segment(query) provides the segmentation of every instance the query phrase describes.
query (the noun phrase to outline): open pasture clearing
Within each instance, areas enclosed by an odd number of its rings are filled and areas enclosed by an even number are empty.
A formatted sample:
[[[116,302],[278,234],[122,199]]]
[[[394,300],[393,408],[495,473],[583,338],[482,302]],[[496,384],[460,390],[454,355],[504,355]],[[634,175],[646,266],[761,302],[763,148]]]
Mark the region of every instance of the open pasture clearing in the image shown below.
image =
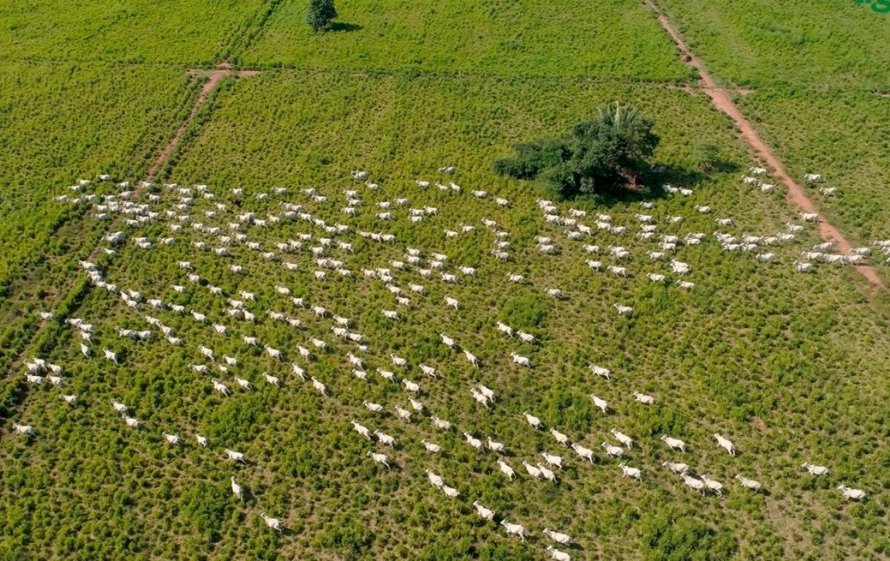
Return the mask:
[[[29,0],[25,2],[9,2],[0,7],[0,59],[17,61],[28,60],[95,61],[144,63],[211,64],[231,54],[241,38],[249,35],[250,30],[259,26],[270,3],[262,0],[168,0],[163,2],[140,0],[112,3],[90,0],[73,0],[62,7],[54,0]]]
[[[747,0],[740,2],[729,0],[657,0],[658,4],[678,27],[691,48],[705,61],[712,72],[728,84],[752,88],[784,86],[830,92],[841,91],[885,91],[890,80],[890,54],[886,47],[889,35],[887,15],[873,13],[867,6],[857,4],[853,1],[835,1],[807,0],[777,3],[769,0]]]
[[[0,364],[6,365],[7,355],[26,343],[32,325],[38,321],[33,309],[48,302],[57,301],[58,291],[70,281],[77,259],[86,257],[97,240],[103,224],[81,220],[82,209],[54,200],[53,196],[80,197],[79,192],[66,188],[85,176],[93,180],[98,173],[112,173],[117,177],[136,179],[143,177],[159,145],[173,133],[196,92],[181,71],[159,67],[121,66],[111,73],[105,67],[93,64],[72,65],[61,64],[17,63],[4,65],[0,73],[0,97],[6,125],[0,129],[0,142],[5,147],[0,156],[0,207],[4,216],[0,224],[0,284],[3,294]]]
[[[548,2],[487,0],[482,2],[413,3],[396,0],[345,0],[337,4],[341,17],[333,32],[317,36],[305,25],[305,3],[293,2],[283,3],[272,17],[259,40],[238,59],[242,64],[367,72],[407,71],[452,74],[490,74],[506,76],[579,76],[647,81],[687,81],[691,75],[675,57],[669,41],[640,5],[616,0],[598,2],[596,8],[566,0]]]
[[[545,559],[545,526],[569,533],[579,545],[564,548],[576,559],[685,557],[756,559],[818,558],[881,559],[888,555],[885,427],[886,295],[869,293],[852,268],[817,263],[812,274],[795,273],[794,262],[819,241],[781,196],[738,185],[751,164],[726,118],[710,109],[707,97],[672,88],[690,77],[644,10],[617,4],[581,15],[540,6],[493,4],[487,20],[470,8],[340,5],[345,20],[364,28],[315,38],[303,34],[300,10],[284,3],[261,34],[257,18],[231,36],[199,18],[187,23],[224,39],[159,47],[160,60],[213,62],[227,51],[240,63],[293,66],[241,82],[227,81],[189,129],[161,179],[192,189],[156,188],[138,198],[161,217],[137,227],[114,223],[125,234],[113,257],[97,251],[102,279],[142,295],[132,309],[107,290],[93,285],[40,335],[30,350],[65,369],[62,386],[28,385],[19,370],[2,389],[2,405],[12,405],[0,443],[2,554],[46,558],[140,558]],[[594,226],[596,212],[609,213],[625,235],[598,230],[569,240],[572,228],[549,223],[528,187],[491,174],[491,162],[516,142],[564,130],[613,98],[636,104],[655,120],[663,141],[655,160],[671,170],[667,181],[694,191],[656,199],[648,209],[634,201],[576,205],[589,212],[579,223]],[[83,155],[41,188],[46,202],[78,177],[109,171],[118,179],[138,180],[149,163],[144,156],[120,165]],[[699,496],[661,464],[684,461],[726,486],[723,496]],[[760,237],[788,233],[787,222],[803,227],[793,239],[736,252],[721,248],[713,231]],[[526,424],[524,410],[593,450],[593,465]],[[461,432],[503,442],[518,479],[509,483],[498,470],[495,453],[474,451]],[[690,172],[701,141],[716,143],[729,170],[706,177]],[[642,482],[632,481],[598,445],[617,442],[610,428],[635,439],[623,461],[642,470]],[[520,462],[544,463],[542,451],[564,457],[558,485],[531,480]],[[526,545],[475,514],[473,499],[530,530]],[[682,243],[661,262],[645,254],[662,249],[657,236],[705,232],[701,245]],[[308,221],[284,216],[284,203],[297,204],[318,219],[351,226],[335,235]],[[96,325],[89,358],[82,357],[79,331],[60,321],[74,316]],[[399,421],[396,406],[413,412],[404,380],[418,382],[427,412]],[[53,277],[87,281],[63,243]],[[363,439],[348,422],[352,419],[396,438],[395,449]],[[369,268],[388,268],[411,305],[401,305],[383,280],[364,276]],[[367,351],[335,334],[333,313],[351,318],[349,332],[362,334]],[[183,88],[171,106],[170,129],[181,122],[196,89]],[[482,361],[478,369],[439,341],[445,332]],[[869,496],[862,504],[845,502],[836,487],[840,482],[863,488]],[[276,285],[329,310],[324,319],[292,302]],[[320,255],[343,262],[351,277],[315,261],[324,236],[333,241]],[[462,494],[451,499],[428,483],[428,467]],[[751,494],[732,479],[738,472],[764,483],[766,494]],[[536,336],[534,345],[497,331],[498,320]],[[487,411],[469,392],[481,382],[497,395]],[[286,355],[280,362],[240,338],[249,334]],[[132,430],[111,405],[119,399],[143,425]],[[651,214],[658,230],[651,240],[637,238],[644,224],[636,214]],[[713,442],[715,431],[730,437],[740,452],[733,458]],[[463,185],[462,193],[416,186],[416,179]],[[829,476],[812,477],[800,466],[803,460],[829,466]],[[447,256],[441,267],[459,281],[446,283],[430,261],[436,251]],[[429,279],[408,262],[408,247],[419,248]],[[353,375],[349,352],[365,360],[368,382]],[[661,434],[685,440],[688,452],[669,452]],[[367,169],[377,190],[348,177],[351,169]],[[241,299],[254,322],[233,317],[231,300]],[[35,426],[36,438],[10,433],[13,421]],[[282,520],[283,536],[264,526],[262,511]],[[357,191],[356,217],[344,213],[346,190]],[[147,318],[157,318],[182,344],[173,346]],[[496,242],[509,242],[507,263],[491,255]],[[357,232],[392,232],[394,242],[377,242]],[[430,413],[456,424],[447,434],[434,427]],[[117,330],[151,332],[154,340],[137,342]],[[389,471],[366,455],[369,450],[390,455]],[[225,447],[245,453],[245,465],[225,460]],[[101,51],[111,60],[142,56],[132,51]],[[685,276],[671,271],[672,257],[692,266]],[[243,504],[231,494],[232,475],[245,489]],[[239,231],[260,248],[222,239]],[[611,369],[613,381],[593,375],[591,363]],[[89,221],[99,208],[65,207]],[[610,255],[609,244],[627,247],[629,261]],[[650,407],[633,400],[634,390],[655,396]],[[442,445],[442,455],[427,453],[420,438]],[[380,418],[361,403],[380,403],[389,413]],[[419,364],[434,365],[443,377],[427,378]],[[31,319],[40,307],[34,298],[21,306]],[[607,416],[593,404],[591,392],[609,403]],[[405,55],[403,36],[424,49]],[[213,376],[232,391],[228,398],[214,389]],[[103,183],[89,188],[105,195],[118,190]],[[457,165],[455,176],[436,173],[441,165]],[[410,209],[434,208],[414,223]],[[318,377],[328,395],[322,397],[308,377]],[[517,364],[510,352],[529,358],[530,369]],[[206,324],[174,307],[206,314]],[[564,13],[581,35],[565,33]],[[301,359],[297,344],[312,350],[314,359]],[[214,199],[205,198],[195,183],[206,183]],[[274,317],[278,312],[301,324],[301,329]],[[164,432],[183,438],[178,446],[164,440]],[[571,203],[559,203],[558,215],[568,217]],[[281,388],[271,386],[263,372],[279,377]],[[554,286],[566,293],[562,300],[546,294]],[[525,23],[527,11],[547,23]],[[584,46],[566,55],[559,44]],[[625,266],[627,278],[604,269]],[[315,187],[326,201],[301,192]],[[75,408],[60,396],[78,395]],[[615,303],[634,309],[621,317]],[[307,371],[302,382],[290,363]],[[103,359],[105,347],[121,364]],[[602,272],[584,261],[601,260]]]
[[[207,182],[212,200],[193,187],[191,204],[174,188],[144,193],[164,219],[125,230],[125,241],[103,265],[106,281],[166,302],[164,310],[125,307],[119,298],[96,286],[72,314],[96,325],[92,359],[81,358],[77,331],[66,326],[44,349],[46,358],[67,368],[65,388],[27,387],[15,417],[38,427],[31,445],[5,436],[1,459],[20,477],[4,479],[9,550],[64,551],[69,558],[121,554],[149,557],[334,556],[342,558],[544,558],[544,526],[569,533],[581,547],[569,549],[575,558],[639,558],[677,538],[719,557],[735,552],[739,559],[775,559],[819,554],[875,560],[885,553],[886,498],[882,491],[881,408],[887,397],[881,366],[888,356],[886,325],[852,269],[821,264],[812,275],[796,273],[791,263],[818,241],[811,226],[774,249],[776,263],[758,263],[753,252],[726,252],[713,238],[716,217],[732,217],[731,234],[772,235],[798,219],[776,194],[738,187],[738,170],[690,183],[695,193],[659,198],[649,210],[632,201],[588,209],[591,227],[597,212],[608,212],[627,235],[597,231],[582,240],[569,240],[564,227],[548,223],[528,187],[492,175],[489,162],[517,140],[566,127],[599,103],[617,98],[635,103],[655,119],[664,140],[656,159],[675,171],[689,169],[693,145],[703,136],[718,144],[725,158],[743,169],[750,165],[732,130],[702,95],[645,87],[604,87],[582,81],[549,86],[539,79],[348,78],[338,73],[277,72],[224,86],[209,117],[182,147],[164,181],[188,186]],[[261,251],[231,242],[227,258],[211,252],[240,213],[281,216],[286,201],[329,223],[349,223],[351,231],[335,236],[304,220],[240,226]],[[646,257],[659,243],[638,239],[638,214],[652,214],[661,234],[707,233],[702,245],[681,245],[664,263]],[[336,322],[294,305],[275,285],[350,319],[370,347],[366,354],[331,333]],[[680,460],[726,485],[724,497],[696,495],[660,463]],[[396,405],[410,409],[402,379],[419,382],[428,412],[455,423],[456,429],[443,434],[421,413],[408,425],[394,415]],[[614,427],[637,440],[624,461],[643,470],[643,482],[629,480],[599,447]],[[406,248],[419,248],[425,265],[435,251],[448,256],[443,269],[460,277],[456,285],[422,277],[413,265],[400,272],[390,261],[407,261]],[[527,425],[524,410],[594,450],[593,466]],[[498,471],[495,453],[473,451],[460,433],[504,441],[518,480],[509,483]],[[559,486],[530,480],[520,461],[541,462],[540,451],[564,456]],[[477,516],[470,503],[476,499],[534,534],[526,546]],[[324,256],[344,261],[351,278],[317,265],[309,248],[328,235],[335,240]],[[386,266],[413,305],[401,307],[383,283],[360,270]],[[352,419],[396,437],[396,450],[364,440],[348,423]],[[490,254],[497,235],[480,220],[493,219],[508,234],[510,261],[502,263]],[[425,468],[442,474],[463,496],[449,500],[426,481]],[[843,481],[872,493],[864,504],[845,504],[834,486]],[[439,341],[443,331],[482,360],[478,370]],[[132,431],[111,408],[111,399],[122,400],[145,425]],[[522,343],[495,330],[497,320],[536,335],[538,344]],[[737,472],[761,480],[769,494],[751,495],[732,481]],[[489,412],[469,396],[476,382],[492,388],[497,396]],[[167,211],[188,215],[219,234],[207,234],[186,223],[174,233]],[[629,279],[589,269],[586,258],[628,267]],[[803,460],[830,464],[830,477],[814,480],[798,467]],[[327,398],[291,372],[292,361],[327,385]],[[282,363],[243,343],[242,333],[286,354]],[[184,341],[173,347],[144,318],[157,317]],[[256,323],[231,318],[228,299],[243,299]],[[715,446],[712,432],[727,434],[741,451],[734,459]],[[261,510],[282,519],[288,533],[278,538],[258,517]],[[657,438],[664,433],[686,440],[689,452],[672,454]],[[367,383],[353,376],[346,353],[360,355],[367,364]],[[117,335],[117,328],[154,331],[155,341],[138,342]],[[463,185],[462,193],[416,186],[416,178]],[[369,449],[387,453],[398,466],[389,471],[364,456]],[[356,190],[361,203],[354,218],[343,213],[347,190]],[[75,526],[104,537],[85,543],[83,530],[59,543],[52,538]],[[394,243],[376,242],[356,235],[357,231],[392,232]],[[207,325],[171,310],[171,303],[207,314]],[[242,506],[227,487],[231,474],[248,490]],[[249,462],[240,467],[225,460],[223,448],[243,451]],[[633,256],[626,263],[608,255],[608,244],[626,246]],[[349,177],[349,169],[367,169],[376,191]],[[668,266],[671,257],[691,264],[692,272],[679,278]],[[535,236],[550,237],[557,249],[552,256],[537,251]],[[592,392],[607,400],[613,411],[604,417],[587,396]],[[364,399],[382,404],[391,414],[381,418],[361,407]],[[430,456],[420,445],[421,437],[439,443],[446,453]],[[80,394],[82,404],[72,409],[59,398],[61,391]],[[301,320],[302,330],[270,317],[270,310]],[[592,375],[589,363],[611,368],[612,382]],[[186,443],[177,449],[161,439],[162,431],[179,434]],[[426,378],[418,369],[421,363],[436,366],[443,378]],[[531,370],[512,363],[510,351],[530,357]],[[649,407],[632,400],[634,390],[656,396]],[[275,247],[309,233],[301,250]],[[227,374],[218,370],[223,353],[238,359]],[[101,358],[105,346],[120,354],[120,367]],[[210,383],[214,375],[234,393],[224,398]],[[437,208],[412,224],[409,208]],[[263,371],[281,378],[278,391],[264,382]],[[66,468],[83,454],[92,470]],[[634,307],[631,317],[618,316],[614,302]],[[300,190],[312,187],[329,200],[318,202]],[[397,383],[383,380],[376,368],[394,370]],[[437,174],[440,165],[457,165],[454,177]],[[315,359],[301,360],[296,345],[312,349]],[[478,268],[475,278],[458,273],[459,264]],[[648,280],[648,271],[667,275],[665,285]],[[215,369],[210,375],[188,369],[201,362]],[[214,349],[216,363],[201,355],[199,345]],[[376,218],[386,200],[394,219]],[[564,290],[565,300],[546,295],[549,286]],[[402,320],[386,320],[381,310],[396,309]],[[446,294],[460,301],[457,311],[444,306]],[[142,235],[154,244],[151,250],[133,245]],[[249,380],[255,389],[241,390],[233,376]],[[229,335],[216,334],[210,322],[226,324]],[[209,437],[207,449],[196,446],[195,433]],[[406,358],[408,367],[393,366],[390,354]],[[587,254],[584,244],[598,244],[603,255]],[[509,283],[507,274],[523,274],[526,284]],[[311,346],[312,337],[326,341],[327,352]],[[426,286],[424,296],[409,291],[413,282]],[[206,285],[190,283],[188,273],[200,274]],[[353,252],[337,248],[336,240],[353,243]],[[677,287],[678,279],[696,283],[690,291]],[[471,196],[476,188],[490,192],[483,200]],[[573,205],[557,204],[561,217]],[[246,275],[227,269],[241,263]]]

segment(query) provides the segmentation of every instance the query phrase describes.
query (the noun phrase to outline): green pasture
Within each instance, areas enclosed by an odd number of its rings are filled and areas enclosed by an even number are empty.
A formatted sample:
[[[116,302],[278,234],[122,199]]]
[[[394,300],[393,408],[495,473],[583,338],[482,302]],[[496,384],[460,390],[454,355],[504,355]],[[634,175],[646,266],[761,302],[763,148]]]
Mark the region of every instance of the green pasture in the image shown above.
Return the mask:
[[[426,3],[383,0],[336,2],[340,16],[332,33],[312,34],[305,23],[305,1],[73,3],[33,1],[0,7],[0,146],[0,366],[0,559],[98,559],[547,560],[545,526],[570,534],[577,545],[563,548],[576,560],[883,560],[890,556],[887,430],[888,301],[851,267],[818,264],[812,273],[797,273],[793,264],[821,240],[778,190],[767,194],[739,183],[754,161],[728,118],[713,108],[653,15],[638,2],[500,1]],[[807,188],[817,205],[858,245],[890,237],[886,222],[888,18],[853,2],[658,1],[722,84],[743,89],[736,101],[795,176],[821,171],[835,197]],[[647,177],[652,193],[556,203],[561,215],[584,209],[586,225],[607,213],[628,232],[567,239],[567,228],[546,222],[538,201],[553,196],[539,187],[497,176],[491,164],[519,142],[556,136],[613,100],[638,106],[662,139],[652,161],[667,172]],[[54,197],[121,192],[108,183],[73,192],[68,186],[103,172],[136,183],[187,118],[202,83],[185,69],[224,61],[261,71],[254,78],[224,78],[194,119],[156,181],[136,202],[151,202],[161,219],[136,228]],[[172,310],[126,307],[119,296],[89,285],[78,261],[93,254],[109,283],[207,314],[207,325]],[[758,263],[753,252],[725,252],[713,236],[776,236],[801,223],[795,239],[759,249],[775,253],[774,263]],[[284,202],[351,231],[334,236],[302,218],[231,229],[241,213],[280,217]],[[398,266],[409,248],[448,255],[444,268],[461,278],[456,285]],[[277,288],[353,320],[350,330],[364,335],[367,353],[333,334],[334,321],[297,306]],[[623,461],[644,471],[642,482],[627,479],[600,446],[612,428],[636,439]],[[700,496],[662,466],[665,461],[680,462],[726,485],[723,496]],[[64,367],[64,386],[26,385],[20,362],[38,356]],[[411,409],[404,386],[382,379],[378,367],[419,383],[427,411],[406,424],[394,414],[396,406]],[[592,466],[524,421],[526,410],[595,452]],[[312,248],[325,236],[335,240],[324,255],[344,261],[352,276],[317,279]],[[461,432],[503,442],[518,479],[510,482],[498,470],[496,453],[471,449]],[[530,480],[521,461],[541,462],[541,451],[563,456],[558,484]],[[224,242],[175,217],[184,214],[229,236],[244,232],[262,251],[231,242],[227,258],[211,252]],[[531,532],[526,544],[476,515],[474,499]],[[655,261],[659,236],[697,233],[704,239]],[[81,356],[81,336],[62,320],[72,316],[95,325],[91,359]],[[255,294],[254,323],[232,318],[227,312],[243,290]],[[399,305],[385,284],[362,271],[388,267],[412,306]],[[352,429],[351,419],[396,437],[395,450],[364,439]],[[432,468],[462,493],[452,500],[430,485],[424,470]],[[198,352],[201,345],[239,360],[225,373]],[[716,146],[720,165],[707,174],[697,165],[703,144]],[[443,332],[480,358],[479,369],[439,341]],[[144,426],[129,429],[110,404],[122,400]],[[241,340],[250,335],[287,355],[281,363]],[[497,392],[487,411],[469,393],[480,382]],[[292,373],[291,362],[327,385],[328,398]],[[157,317],[184,342],[174,347],[145,321]],[[836,488],[842,482],[869,493],[862,503],[845,501]],[[536,336],[534,345],[497,331],[498,320]],[[589,268],[589,259],[627,267],[628,278]],[[118,329],[153,330],[156,339],[141,343],[119,336]],[[640,238],[640,214],[651,215],[659,228],[653,240]],[[369,381],[354,377],[346,353],[363,356]],[[715,431],[730,437],[740,452],[732,458],[714,444]],[[733,479],[738,473],[763,482],[765,493],[750,493]],[[665,433],[687,441],[687,453],[672,452],[658,438]],[[388,453],[395,465],[388,471],[366,457],[368,450]],[[828,477],[812,477],[800,466],[805,461],[830,467]],[[283,520],[281,536],[263,524],[261,511]],[[12,422],[34,425],[36,438],[12,434]],[[357,217],[346,216],[347,191],[358,191]],[[365,239],[359,232],[392,232],[392,244]],[[497,240],[509,242],[507,263],[491,256]],[[376,190],[350,178],[350,170],[367,170]],[[609,245],[625,246],[633,258],[624,262],[609,255]],[[127,240],[112,249],[101,236],[123,230]],[[692,266],[683,278],[669,270],[672,257]],[[379,417],[362,407],[365,400],[383,404],[389,413]],[[229,490],[231,475],[246,489],[243,504]],[[590,363],[612,369],[611,382],[591,374]],[[278,311],[303,322],[299,329],[269,316]],[[226,447],[246,454],[243,466],[226,460]],[[192,283],[178,261],[189,261],[203,284]],[[538,236],[552,239],[554,255],[536,250]],[[447,433],[432,426],[431,414],[457,426]],[[310,233],[299,251],[275,248]],[[608,416],[593,406],[590,393],[610,402]],[[531,358],[530,370],[512,363],[511,351]],[[410,208],[438,210],[413,224]],[[667,194],[660,185],[691,188],[692,195]],[[654,395],[651,407],[634,401],[633,391]],[[425,451],[421,438],[441,444],[440,456]],[[213,390],[212,377],[233,390],[228,398]],[[192,188],[190,203],[165,183]],[[59,315],[38,331],[40,310]],[[423,376],[420,363],[437,367],[440,379]],[[119,366],[101,358],[105,347],[119,354]],[[618,316],[613,304],[633,306],[631,317]],[[457,273],[460,264],[478,268],[475,278]],[[494,220],[507,237],[499,238],[482,220]],[[280,390],[267,384],[264,372],[281,378]],[[169,445],[163,432],[181,435],[182,445]],[[299,358],[298,345],[314,350],[313,360]],[[408,359],[408,368],[392,366],[391,354]],[[393,221],[376,217],[388,200]],[[61,400],[63,393],[80,396],[75,408]],[[136,248],[135,237],[151,240],[152,250]],[[215,369],[206,375],[190,367],[206,363]],[[212,199],[191,187],[206,183]]]

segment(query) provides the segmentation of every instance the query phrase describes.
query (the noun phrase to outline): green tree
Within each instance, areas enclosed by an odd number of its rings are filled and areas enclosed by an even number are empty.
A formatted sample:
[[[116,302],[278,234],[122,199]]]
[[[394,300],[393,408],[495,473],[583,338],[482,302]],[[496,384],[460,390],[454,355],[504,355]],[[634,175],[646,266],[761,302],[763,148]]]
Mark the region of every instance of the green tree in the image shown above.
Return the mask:
[[[515,145],[516,156],[495,161],[495,171],[519,179],[530,179],[541,178],[563,197],[569,198],[581,194],[600,193],[616,187],[636,186],[641,171],[648,168],[647,160],[659,143],[659,137],[652,131],[653,123],[633,107],[620,105],[616,102],[600,108],[593,119],[579,123],[567,134],[560,138]]]
[[[308,13],[307,19],[309,24],[315,32],[324,31],[330,28],[330,22],[338,16],[333,0],[309,0]]]

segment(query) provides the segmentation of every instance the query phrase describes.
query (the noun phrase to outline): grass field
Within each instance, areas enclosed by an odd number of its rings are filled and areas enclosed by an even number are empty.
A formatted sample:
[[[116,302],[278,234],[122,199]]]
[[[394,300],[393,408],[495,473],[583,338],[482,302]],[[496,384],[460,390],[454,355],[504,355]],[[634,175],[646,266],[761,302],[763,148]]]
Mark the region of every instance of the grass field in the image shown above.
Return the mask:
[[[545,3],[524,0],[517,2],[492,0],[476,3],[457,2],[428,4],[386,0],[369,2],[348,1],[338,4],[344,29],[317,38],[303,22],[304,6],[299,3],[286,3],[276,12],[262,36],[239,60],[249,65],[278,65],[362,72],[391,71],[502,75],[506,77],[529,75],[537,76],[618,78],[645,81],[683,81],[689,78],[689,71],[677,60],[670,42],[640,5],[612,0],[598,3],[596,10],[581,4],[564,0]]]
[[[91,57],[177,64],[15,64],[3,78],[0,99],[13,117],[1,194],[8,271],[25,262],[33,276],[12,276],[1,311],[14,332],[5,361],[30,340],[26,353],[63,366],[64,387],[27,385],[18,363],[0,387],[0,559],[518,559],[548,559],[546,526],[573,536],[572,559],[811,559],[880,560],[890,556],[885,364],[890,357],[887,295],[869,288],[853,268],[822,264],[811,274],[794,272],[793,262],[820,240],[779,192],[766,194],[738,184],[752,161],[727,117],[713,109],[706,94],[681,87],[690,77],[655,20],[640,7],[610,2],[591,12],[566,3],[409,5],[394,1],[338,4],[342,22],[361,27],[316,37],[304,30],[302,4],[238,5],[217,26],[196,16],[216,9],[189,1],[174,18],[195,31],[159,47],[159,35]],[[544,218],[535,189],[492,173],[492,162],[521,140],[556,135],[612,99],[632,103],[653,119],[662,141],[653,160],[669,169],[662,181],[692,188],[694,194],[655,196],[647,210],[637,200],[557,202],[559,215],[586,209],[585,225],[607,212],[626,235],[598,231],[578,241]],[[874,186],[887,177],[878,142],[856,144],[843,133],[853,125],[878,132],[885,123],[865,91],[872,76],[855,73],[863,92],[787,94],[787,87],[759,87],[738,102],[798,174],[818,165],[833,183],[854,182],[833,160],[841,155]],[[257,77],[223,80],[190,125],[157,180],[192,190],[158,186],[139,195],[159,217],[139,227],[94,221],[94,209],[51,200],[77,179],[107,171],[122,179],[138,180],[187,114],[198,89],[178,64],[218,62],[220,54],[263,71]],[[880,236],[880,191],[849,188],[835,198],[832,209],[857,237]],[[803,225],[794,239],[758,250],[775,253],[775,263],[759,263],[754,252],[725,252],[713,236],[717,229],[737,236],[785,233],[789,222]],[[137,308],[87,281],[79,265],[104,230],[125,232],[122,245],[99,242],[98,262],[107,282],[142,294]],[[659,243],[639,238],[639,213],[650,214],[663,234],[705,233],[701,245],[682,245],[663,262],[646,257]],[[447,255],[442,269],[461,278],[453,285],[394,265],[410,248]],[[333,334],[334,320],[293,304],[276,286],[354,321],[348,330],[363,334],[367,352]],[[681,461],[725,485],[724,495],[699,495],[661,465]],[[525,410],[594,451],[592,465],[525,422]],[[622,461],[643,471],[642,482],[626,478],[599,443],[616,443],[611,428],[636,440]],[[558,484],[531,480],[520,462],[542,462],[541,451],[563,456]],[[462,432],[504,442],[516,481],[500,474],[493,451],[476,452]],[[525,543],[475,515],[475,499],[531,532]],[[717,145],[726,170],[707,174],[693,171],[702,141]],[[411,409],[402,379],[417,381],[427,411],[406,424],[395,407]],[[35,27],[15,58],[58,57]],[[90,359],[81,355],[79,333],[61,320],[73,316],[95,325]],[[349,231],[332,235],[313,222],[286,217],[284,202]],[[361,271],[386,266],[412,306],[400,305],[385,283]],[[350,278],[318,265],[311,250],[332,237],[324,256],[343,261]],[[395,437],[393,450],[356,434],[350,419]],[[805,133],[782,134],[798,115],[829,114]],[[450,499],[428,483],[425,468],[440,474],[462,494]],[[482,361],[478,369],[439,341],[445,332]],[[469,393],[478,382],[495,390],[496,402],[485,410]],[[156,25],[160,8],[132,7],[139,27]],[[846,502],[836,488],[841,482],[867,491],[865,502]],[[534,345],[498,332],[498,320],[536,336]],[[327,386],[326,398],[292,372],[293,362]],[[110,404],[124,402],[144,425],[130,429]],[[628,278],[589,268],[587,258],[628,268]],[[280,362],[241,340],[248,334],[286,355]],[[255,322],[231,318],[229,298],[243,300]],[[751,493],[732,479],[739,473],[763,482],[765,493]],[[238,232],[263,249],[230,240],[227,258],[210,251]],[[159,318],[183,344],[172,346],[145,318]],[[732,458],[714,443],[715,431],[730,437],[740,452]],[[510,262],[497,261],[490,251],[498,238],[509,241]],[[354,377],[347,352],[364,358],[368,382]],[[463,185],[461,193],[417,186],[414,179]],[[659,438],[663,433],[685,440],[687,452],[671,452]],[[136,343],[116,330],[152,330],[155,340]],[[49,309],[58,316],[35,336],[36,311]],[[813,477],[800,467],[803,461],[829,466],[829,476]],[[388,454],[395,466],[388,471],[365,455],[370,450]],[[536,236],[549,236],[557,249],[551,256],[536,250]],[[358,191],[357,216],[345,215],[346,190]],[[229,228],[246,211],[270,222]],[[13,421],[36,427],[32,440],[11,433]],[[367,169],[378,190],[350,178],[354,169]],[[625,246],[633,257],[625,262],[609,255],[609,244]],[[437,213],[411,223],[410,208],[436,207]],[[396,241],[382,244],[357,233],[392,232]],[[114,8],[91,2],[86,11],[112,19]],[[281,535],[265,526],[260,512],[282,519]],[[760,17],[761,6],[751,0],[739,23]],[[173,304],[206,314],[207,324],[173,310]],[[691,264],[682,278],[670,271],[670,258]],[[591,374],[590,363],[612,369],[611,382]],[[226,461],[225,448],[245,453],[245,465]],[[302,321],[299,329],[272,318],[277,311]],[[233,475],[246,491],[240,503],[228,486]],[[431,414],[455,423],[448,433],[434,427]],[[592,404],[591,392],[610,402],[607,416]],[[228,398],[213,390],[212,376],[233,390]],[[532,369],[512,363],[510,352],[530,357]],[[366,399],[386,407],[382,417],[361,406]],[[637,403],[631,392],[652,394],[655,405]],[[421,438],[443,446],[438,456],[424,450]],[[310,234],[300,249],[275,246]],[[423,376],[419,364],[436,366],[441,378]],[[693,37],[697,20],[683,16],[684,32]],[[612,304],[633,306],[632,316],[619,316]],[[102,358],[104,348],[118,353],[119,366]],[[164,441],[163,432],[182,436],[180,446]],[[393,370],[397,383],[384,380],[377,368]],[[263,372],[281,378],[278,390],[265,381]],[[60,399],[63,393],[80,396],[74,408]],[[313,349],[313,359],[300,358],[298,344]],[[453,177],[435,171],[443,165],[458,166]],[[101,182],[85,192],[119,191]],[[328,199],[317,201],[302,191],[311,187]],[[475,277],[459,274],[459,265],[476,267]],[[223,373],[223,353],[238,360]],[[390,355],[404,357],[409,366],[393,366]],[[397,310],[400,320],[385,319],[381,310]],[[566,295],[556,300],[545,291],[555,286]],[[666,282],[652,282],[646,273],[666,274]],[[494,219],[504,239],[482,223]],[[58,23],[80,38],[72,20]]]
[[[692,49],[705,60],[713,73],[728,83],[752,88],[782,86],[820,91],[887,91],[890,75],[890,55],[886,48],[888,18],[852,1],[828,2],[813,0],[779,4],[765,0],[748,0],[739,3],[728,0],[705,1],[659,0],[658,4],[676,21]]]
[[[79,178],[108,173],[135,182],[145,174],[159,144],[172,134],[196,93],[180,71],[160,68],[122,67],[110,75],[107,68],[93,64],[71,65],[22,63],[6,65],[0,73],[0,100],[9,125],[0,129],[0,140],[5,148],[0,158],[0,207],[4,216],[0,224],[0,284],[3,294],[0,364],[6,365],[6,354],[18,350],[31,332],[24,326],[37,320],[30,314],[23,318],[22,311],[49,299],[70,279],[78,258],[86,257],[81,248],[94,246],[99,229],[93,220],[81,221],[82,209],[52,200],[55,195],[79,196],[67,188]]]
[[[853,2],[825,2],[813,1],[779,4],[768,2],[679,2],[669,0],[658,2],[679,25],[692,49],[707,62],[709,69],[723,82],[754,89],[738,99],[741,107],[797,178],[814,171],[824,174],[828,186],[838,188],[836,196],[825,198],[814,188],[810,193],[835,224],[864,245],[890,235],[886,219],[890,203],[884,193],[888,180],[887,155],[890,151],[890,104],[888,98],[890,55],[885,47],[888,37],[888,17]]]
[[[4,33],[0,34],[0,59],[27,60],[96,61],[143,63],[210,64],[228,55],[250,28],[259,25],[268,8],[269,2],[261,0],[234,1],[178,0],[159,3],[146,0],[112,3],[83,0],[68,3],[63,11],[57,3],[50,0],[30,0],[26,2],[8,3],[0,8],[0,19]]]

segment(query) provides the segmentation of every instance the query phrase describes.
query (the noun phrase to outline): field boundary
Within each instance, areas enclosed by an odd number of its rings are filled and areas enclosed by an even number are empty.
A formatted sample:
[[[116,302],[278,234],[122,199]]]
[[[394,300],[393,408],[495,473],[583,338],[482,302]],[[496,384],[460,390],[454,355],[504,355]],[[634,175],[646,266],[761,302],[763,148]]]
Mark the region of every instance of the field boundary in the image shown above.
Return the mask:
[[[714,107],[729,116],[738,128],[740,136],[748,145],[755,156],[769,167],[773,175],[787,187],[786,200],[802,212],[818,214],[818,232],[823,240],[835,243],[843,254],[852,255],[852,245],[839,229],[826,220],[800,184],[791,177],[778,157],[761,138],[752,124],[739,109],[728,94],[726,89],[719,86],[701,59],[689,48],[676,28],[664,12],[657,7],[653,0],[641,0],[643,4],[653,11],[661,25],[669,35],[679,50],[683,61],[696,70],[700,78],[700,88],[709,96]],[[856,270],[875,287],[882,289],[886,288],[876,268],[870,264],[856,265]]]

